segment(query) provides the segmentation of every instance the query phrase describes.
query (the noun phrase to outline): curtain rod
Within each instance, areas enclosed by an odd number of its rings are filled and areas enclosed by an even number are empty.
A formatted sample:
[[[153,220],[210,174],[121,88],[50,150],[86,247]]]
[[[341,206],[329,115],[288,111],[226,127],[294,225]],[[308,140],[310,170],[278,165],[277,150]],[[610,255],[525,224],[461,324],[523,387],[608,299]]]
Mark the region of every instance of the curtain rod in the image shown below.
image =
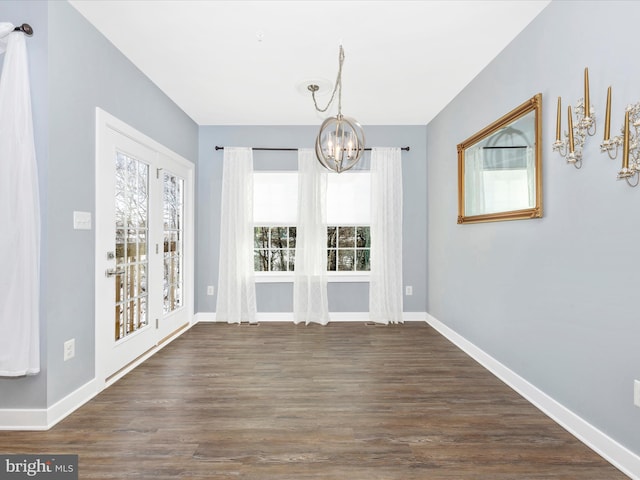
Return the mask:
[[[22,32],[28,36],[32,36],[33,34],[33,30],[31,26],[29,24],[23,23],[20,27],[15,27],[13,31],[18,31]]]
[[[282,148],[262,147],[252,147],[251,146],[252,150],[265,151],[296,151],[300,149],[298,148]],[[410,151],[410,147],[408,146],[399,148],[403,151]],[[220,146],[215,146],[216,151],[224,149],[226,147]],[[371,148],[366,148],[363,150],[367,151],[371,151]]]

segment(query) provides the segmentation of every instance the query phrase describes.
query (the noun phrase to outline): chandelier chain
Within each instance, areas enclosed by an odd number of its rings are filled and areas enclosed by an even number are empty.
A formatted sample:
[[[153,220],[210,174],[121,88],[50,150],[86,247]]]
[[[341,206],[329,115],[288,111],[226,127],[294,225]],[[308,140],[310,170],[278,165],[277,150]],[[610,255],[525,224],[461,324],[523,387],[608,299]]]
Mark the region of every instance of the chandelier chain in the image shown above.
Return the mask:
[[[342,68],[344,60],[344,53],[342,45],[340,45],[339,60],[339,68],[337,76],[335,85],[330,99],[325,108],[321,109],[318,105],[315,95],[315,90],[312,90],[312,96],[316,111],[325,113],[332,103],[335,97],[336,92],[338,92],[338,115],[341,115],[341,95],[342,91],[341,86],[341,80]]]

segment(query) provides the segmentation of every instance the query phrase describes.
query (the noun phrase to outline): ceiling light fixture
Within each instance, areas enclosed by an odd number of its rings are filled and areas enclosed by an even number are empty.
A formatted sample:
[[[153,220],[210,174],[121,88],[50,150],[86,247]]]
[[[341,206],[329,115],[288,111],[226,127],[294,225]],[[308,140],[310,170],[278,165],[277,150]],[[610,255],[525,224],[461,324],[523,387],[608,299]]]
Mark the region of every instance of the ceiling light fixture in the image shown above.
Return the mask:
[[[338,173],[351,169],[362,156],[365,149],[365,143],[364,132],[361,125],[353,118],[343,116],[341,110],[342,82],[341,78],[344,59],[344,50],[340,44],[339,59],[339,70],[331,97],[327,105],[324,109],[319,108],[314,94],[319,90],[319,85],[311,84],[306,87],[312,94],[315,107],[318,112],[325,112],[334,100],[336,92],[338,93],[338,116],[327,118],[322,124],[315,143],[315,152],[320,163],[328,169]]]

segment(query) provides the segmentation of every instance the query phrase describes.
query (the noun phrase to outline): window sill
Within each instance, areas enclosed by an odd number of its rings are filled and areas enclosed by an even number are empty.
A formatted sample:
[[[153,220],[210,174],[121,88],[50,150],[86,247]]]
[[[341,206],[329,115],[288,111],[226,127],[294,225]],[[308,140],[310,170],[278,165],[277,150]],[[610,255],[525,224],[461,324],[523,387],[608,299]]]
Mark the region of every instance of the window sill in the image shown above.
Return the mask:
[[[327,273],[327,281],[330,283],[368,283],[370,278],[369,272],[355,273],[357,272],[334,272],[332,273]],[[290,272],[255,272],[255,283],[293,283],[294,279],[294,274]]]

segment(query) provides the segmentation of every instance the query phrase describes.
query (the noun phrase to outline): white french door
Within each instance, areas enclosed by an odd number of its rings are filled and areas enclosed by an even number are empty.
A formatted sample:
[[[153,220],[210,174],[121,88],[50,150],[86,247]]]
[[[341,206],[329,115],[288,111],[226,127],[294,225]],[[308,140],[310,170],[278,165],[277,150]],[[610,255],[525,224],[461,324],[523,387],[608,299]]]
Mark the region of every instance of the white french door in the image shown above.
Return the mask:
[[[192,230],[186,228],[193,225],[192,216],[193,205],[191,201],[192,168],[181,164],[163,154],[159,154],[157,175],[162,197],[162,209],[157,211],[156,223],[160,228],[154,248],[159,252],[161,267],[160,280],[162,287],[160,319],[158,325],[158,344],[162,343],[171,337],[173,333],[190,323],[193,315],[192,309],[187,308],[186,299],[191,299],[193,288],[190,280],[193,276],[192,244],[193,240]]]
[[[192,301],[193,255],[193,206],[192,197],[193,167],[190,163],[99,109],[97,114],[96,151],[96,376],[99,382],[111,383],[154,352],[160,346],[189,325],[193,315]]]

